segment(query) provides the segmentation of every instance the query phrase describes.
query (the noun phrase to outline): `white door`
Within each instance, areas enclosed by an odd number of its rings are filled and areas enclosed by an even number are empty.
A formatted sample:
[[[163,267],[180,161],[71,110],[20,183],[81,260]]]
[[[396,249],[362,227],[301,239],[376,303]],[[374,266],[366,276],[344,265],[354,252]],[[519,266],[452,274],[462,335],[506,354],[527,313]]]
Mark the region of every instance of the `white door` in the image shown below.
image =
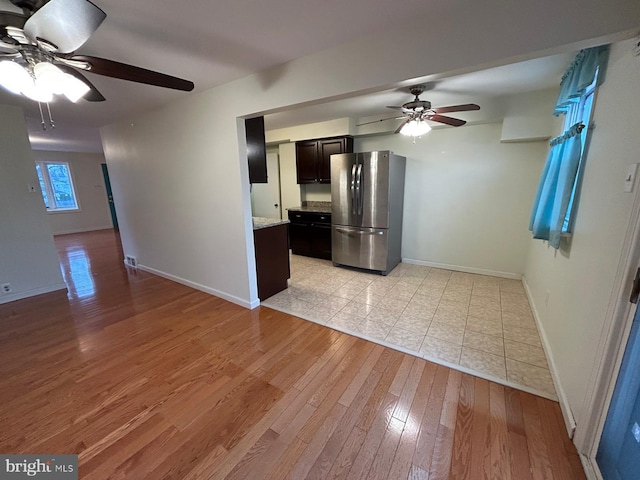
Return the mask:
[[[252,211],[253,216],[257,217],[276,218],[281,219],[280,183],[279,172],[279,158],[277,153],[267,153],[267,175],[268,183],[253,184],[251,193]]]

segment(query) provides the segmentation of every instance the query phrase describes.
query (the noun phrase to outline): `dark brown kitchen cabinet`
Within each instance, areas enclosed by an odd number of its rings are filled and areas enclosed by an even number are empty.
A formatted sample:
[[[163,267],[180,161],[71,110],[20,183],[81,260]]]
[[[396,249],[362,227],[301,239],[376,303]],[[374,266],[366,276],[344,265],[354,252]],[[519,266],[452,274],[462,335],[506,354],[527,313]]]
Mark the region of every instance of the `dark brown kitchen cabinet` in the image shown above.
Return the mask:
[[[266,147],[264,125],[264,117],[257,117],[250,119],[245,119],[245,125],[248,163],[249,167],[249,178],[251,184],[258,183],[268,183],[267,174]]]
[[[296,142],[297,184],[324,183],[330,183],[331,179],[330,172],[330,156],[334,154],[347,153],[353,153],[353,138],[347,136],[343,137],[339,137],[309,140]]]
[[[296,155],[297,177],[297,183],[300,184],[317,183],[318,174],[317,163],[317,142],[315,141],[296,142]]]
[[[254,240],[256,263],[258,294],[259,299],[264,300],[287,288],[290,275],[288,236],[288,224],[278,225],[254,230]]]
[[[331,260],[331,213],[289,211],[289,232],[290,246],[293,254],[307,256]]]

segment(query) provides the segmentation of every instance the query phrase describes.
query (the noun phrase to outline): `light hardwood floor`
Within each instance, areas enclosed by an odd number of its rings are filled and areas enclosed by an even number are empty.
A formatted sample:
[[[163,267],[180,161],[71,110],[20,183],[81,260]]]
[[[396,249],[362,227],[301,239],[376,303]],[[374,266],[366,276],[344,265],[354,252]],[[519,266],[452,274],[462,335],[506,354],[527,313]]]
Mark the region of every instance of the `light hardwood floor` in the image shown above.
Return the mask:
[[[558,403],[484,380],[264,307],[250,311],[220,299],[152,275],[124,269],[117,233],[105,231],[56,238],[69,293],[57,292],[0,306],[0,453],[79,453],[81,479],[256,479],[260,478],[429,479],[584,479],[577,454],[565,431]]]
[[[264,305],[383,345],[511,387],[556,400],[557,396],[535,321],[521,281],[401,263],[386,276],[364,271],[333,266],[331,261],[291,255],[291,275],[288,288],[260,303]]]

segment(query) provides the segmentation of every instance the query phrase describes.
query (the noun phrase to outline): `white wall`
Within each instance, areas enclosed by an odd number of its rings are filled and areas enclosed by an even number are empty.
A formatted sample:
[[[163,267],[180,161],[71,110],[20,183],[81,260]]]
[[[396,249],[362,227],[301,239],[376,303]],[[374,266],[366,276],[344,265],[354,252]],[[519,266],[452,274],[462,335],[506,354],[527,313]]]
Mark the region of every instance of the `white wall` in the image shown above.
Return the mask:
[[[557,135],[563,123],[560,118],[552,116],[553,110],[558,94],[558,87],[534,92],[526,95],[512,96],[506,104],[505,108],[501,138],[501,142],[513,142],[545,140]]]
[[[572,243],[569,255],[557,252],[540,240],[532,240],[525,269],[525,277],[540,324],[548,341],[548,352],[560,381],[564,396],[578,424],[586,420],[583,404],[596,359],[594,354],[599,343],[625,234],[629,225],[633,194],[623,192],[623,181],[629,164],[639,162],[640,142],[637,129],[640,124],[640,59],[632,54],[633,41],[628,41],[614,45],[611,51],[606,80],[599,90],[594,113],[595,126],[588,155],[582,190]],[[548,291],[548,305],[545,300]]]
[[[43,200],[41,195],[23,113],[20,108],[0,105],[0,284],[10,283],[13,291],[9,294],[0,294],[0,303],[6,302],[38,294],[66,288],[62,278],[57,255]],[[28,185],[35,187],[33,192],[28,192]]]
[[[47,216],[54,235],[113,228],[101,166],[105,161],[103,154],[90,153],[68,152],[33,150],[35,161],[55,161],[68,162],[71,170],[78,203],[80,207],[80,211],[62,212],[50,212]]]
[[[301,198],[300,185],[297,184],[295,143],[284,143],[279,145],[280,165],[280,180],[282,211],[282,219],[288,219],[288,214],[287,209],[300,206],[301,204]]]
[[[508,3],[492,0],[488,2],[440,2],[428,18],[412,18],[400,25],[344,45],[317,53],[203,92],[185,95],[183,100],[102,129],[103,146],[112,177],[117,209],[121,214],[121,234],[125,253],[136,255],[144,267],[245,305],[258,305],[244,127],[238,118],[258,113],[265,113],[289,106],[318,102],[396,84],[410,78],[498,64],[508,58],[522,60],[561,46],[567,51],[595,41],[589,40],[636,27],[640,9],[636,1],[617,0],[585,9],[579,0],[533,2],[517,0]],[[575,22],[575,11],[581,11],[581,22]]]
[[[105,156],[108,163],[125,255],[136,256],[140,267],[246,306],[257,304],[257,287],[249,282],[249,270],[255,275],[249,185],[244,126],[244,121],[213,115],[211,105],[216,105],[223,110],[232,106],[231,97],[218,89],[187,97],[184,101],[130,121],[102,129]]]
[[[331,185],[327,184],[304,184],[300,185],[301,197],[302,201],[309,202],[309,201],[322,202],[331,202]]]
[[[451,267],[472,272],[512,276],[518,278],[524,272],[524,264],[529,242],[528,221],[532,202],[548,144],[541,142],[500,144],[501,123],[494,123],[450,128],[435,129],[413,143],[411,138],[401,135],[389,135],[356,139],[356,151],[390,150],[407,157],[402,250],[402,257],[406,261]]]
[[[354,127],[352,119],[347,118],[341,118],[332,120],[302,125],[287,128],[268,130],[265,134],[266,143],[274,143],[293,142],[310,139],[331,137],[349,135],[353,134]]]

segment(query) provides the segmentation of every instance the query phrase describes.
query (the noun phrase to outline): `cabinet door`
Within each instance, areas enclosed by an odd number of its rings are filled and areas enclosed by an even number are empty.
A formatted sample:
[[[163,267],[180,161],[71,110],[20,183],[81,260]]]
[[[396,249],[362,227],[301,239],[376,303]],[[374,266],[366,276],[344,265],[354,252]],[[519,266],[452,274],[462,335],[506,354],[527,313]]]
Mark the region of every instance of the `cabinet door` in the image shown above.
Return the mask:
[[[330,183],[331,181],[330,164],[331,166],[330,156],[334,154],[349,153],[353,152],[353,138],[347,137],[341,137],[339,138],[320,140],[318,143],[318,181],[321,183]]]
[[[309,256],[311,253],[311,226],[307,224],[301,224],[289,223],[289,235],[290,247],[293,253],[298,255]]]
[[[246,119],[245,124],[247,148],[247,153],[249,169],[249,175],[250,183],[267,183],[267,169],[266,150],[264,126],[264,117],[257,117],[250,119]]]
[[[331,241],[331,225],[314,225],[312,235],[312,256],[319,258],[330,260],[332,258]]]
[[[297,184],[317,183],[317,142],[315,141],[296,142],[296,155],[297,177]]]

